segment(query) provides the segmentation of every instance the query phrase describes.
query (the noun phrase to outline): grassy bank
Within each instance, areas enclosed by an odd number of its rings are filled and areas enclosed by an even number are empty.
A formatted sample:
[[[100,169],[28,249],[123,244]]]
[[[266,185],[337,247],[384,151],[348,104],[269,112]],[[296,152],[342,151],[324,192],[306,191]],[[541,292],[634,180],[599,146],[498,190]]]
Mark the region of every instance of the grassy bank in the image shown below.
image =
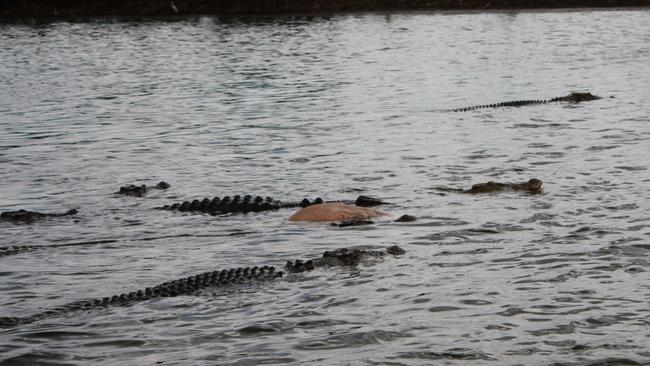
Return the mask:
[[[36,18],[94,16],[144,16],[186,14],[224,15],[229,14],[269,14],[292,13],[312,13],[362,11],[419,10],[454,10],[561,8],[598,7],[650,7],[650,0],[229,0],[135,0],[125,1],[103,0],[38,0],[34,1],[18,0],[0,0],[0,18]]]

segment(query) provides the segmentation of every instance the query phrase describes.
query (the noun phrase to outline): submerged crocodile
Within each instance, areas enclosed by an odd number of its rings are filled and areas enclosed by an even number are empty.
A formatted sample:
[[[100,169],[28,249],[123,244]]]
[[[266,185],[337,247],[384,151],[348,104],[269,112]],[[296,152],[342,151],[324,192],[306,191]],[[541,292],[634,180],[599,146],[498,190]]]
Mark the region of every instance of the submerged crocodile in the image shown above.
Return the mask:
[[[171,187],[169,183],[162,181],[154,186],[140,185],[132,185],[122,186],[116,194],[126,195],[129,196],[142,197],[146,195],[151,189],[165,190]]]
[[[447,191],[472,194],[481,193],[489,193],[507,190],[524,191],[531,193],[540,193],[542,190],[542,181],[536,178],[531,178],[527,182],[515,183],[502,183],[490,181],[486,183],[475,184],[468,190],[452,188],[437,188],[437,190]]]
[[[327,251],[323,253],[322,257],[313,259],[306,261],[298,260],[292,261],[288,261],[285,266],[286,272],[297,273],[312,270],[318,267],[337,266],[354,266],[362,263],[366,263],[374,260],[383,258],[387,255],[403,255],[405,252],[400,246],[394,245],[383,251],[374,251],[343,248],[332,251]]]
[[[164,210],[175,210],[183,212],[200,212],[212,214],[237,213],[257,212],[275,210],[286,208],[302,208],[326,202],[319,198],[312,200],[305,198],[299,202],[289,202],[276,200],[270,197],[264,198],[260,196],[254,197],[250,195],[241,196],[237,194],[231,198],[230,196],[209,198],[205,198],[201,200],[196,199],[192,201],[187,201],[170,205],[166,205],[158,208]],[[365,196],[359,196],[354,202],[356,205],[365,207],[385,204],[381,200]]]
[[[18,222],[22,222],[31,223],[38,220],[47,218],[52,217],[58,217],[74,215],[78,213],[78,209],[71,209],[66,212],[62,213],[44,213],[38,212],[21,209],[16,211],[8,211],[0,213],[0,220],[4,220]]]
[[[47,318],[54,317],[75,311],[88,310],[99,307],[116,306],[122,306],[138,302],[161,297],[172,297],[184,295],[190,295],[202,289],[213,287],[222,287],[271,281],[284,276],[283,271],[278,271],[272,266],[236,268],[207,272],[188,277],[162,283],[156,286],[118,295],[96,299],[72,302],[41,313],[22,318],[10,317],[0,317],[0,327],[10,327],[18,325],[32,323]],[[326,251],[321,257],[304,261],[298,260],[286,262],[285,270],[290,273],[298,273],[315,269],[319,267],[338,266],[354,266],[380,259],[388,255],[400,255],[406,253],[403,249],[395,245],[381,251],[344,248],[332,251]]]
[[[453,112],[462,112],[480,109],[504,107],[516,107],[537,104],[545,104],[555,102],[559,102],[578,103],[586,101],[591,101],[601,99],[601,97],[596,96],[588,92],[574,92],[565,96],[544,100],[517,100],[498,103],[493,104],[479,105],[460,108],[452,109]]]

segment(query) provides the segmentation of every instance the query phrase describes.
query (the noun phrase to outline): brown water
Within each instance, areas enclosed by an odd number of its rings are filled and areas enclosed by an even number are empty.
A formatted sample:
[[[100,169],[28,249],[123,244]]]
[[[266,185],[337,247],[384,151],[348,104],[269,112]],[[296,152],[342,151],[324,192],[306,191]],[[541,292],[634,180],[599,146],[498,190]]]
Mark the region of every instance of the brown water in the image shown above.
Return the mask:
[[[0,316],[26,316],[70,301],[119,294],[205,271],[247,265],[281,265],[288,259],[309,258],[331,248],[401,245],[408,254],[373,265],[313,271],[258,286],[220,290],[64,315],[0,331],[0,364],[86,365],[164,364],[175,365],[335,364],[340,365],[515,365],[602,365],[650,363],[650,224],[649,157],[650,137],[650,14],[647,10],[587,11],[566,12],[436,13],[257,19],[183,18],[133,21],[112,19],[40,24],[0,24],[0,211],[22,208],[52,213],[78,207],[78,218],[58,218],[29,225],[0,222],[0,245],[48,245],[108,240],[104,243],[46,248],[0,258]],[[365,193],[392,202],[383,208],[396,218],[407,212],[420,218],[412,224],[381,220],[372,226],[343,228],[287,222],[291,210],[243,215],[216,216],[159,211],[152,208],[186,199],[250,193],[290,200],[319,196],[325,199],[350,199]],[[484,181],[522,181],[534,176],[544,181],[544,194],[463,195],[434,189],[441,186],[464,188]],[[576,105],[554,104],[453,113],[443,109],[518,99],[546,99],[586,90],[608,98]],[[154,184],[161,179],[173,184],[171,189],[139,199],[112,195],[121,185],[139,182]]]

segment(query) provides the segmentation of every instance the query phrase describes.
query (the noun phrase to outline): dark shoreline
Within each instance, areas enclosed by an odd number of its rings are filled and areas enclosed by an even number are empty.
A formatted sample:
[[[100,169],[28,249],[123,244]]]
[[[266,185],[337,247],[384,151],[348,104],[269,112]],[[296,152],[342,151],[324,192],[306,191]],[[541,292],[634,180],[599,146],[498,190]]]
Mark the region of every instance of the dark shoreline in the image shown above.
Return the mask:
[[[265,15],[288,14],[316,14],[323,13],[428,10],[502,10],[585,8],[601,8],[650,7],[650,0],[427,0],[280,0],[236,0],[232,1],[216,0],[139,0],[117,2],[113,0],[40,0],[35,1],[19,0],[1,0],[0,5],[0,19],[47,18],[69,18],[103,16],[161,16],[187,14],[198,15]]]

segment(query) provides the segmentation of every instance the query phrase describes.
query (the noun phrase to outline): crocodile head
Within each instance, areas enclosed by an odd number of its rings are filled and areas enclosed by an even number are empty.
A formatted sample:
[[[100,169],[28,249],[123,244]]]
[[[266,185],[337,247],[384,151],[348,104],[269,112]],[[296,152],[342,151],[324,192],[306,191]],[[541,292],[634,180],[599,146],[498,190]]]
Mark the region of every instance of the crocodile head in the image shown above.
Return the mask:
[[[532,178],[527,182],[528,184],[528,190],[531,192],[537,192],[541,191],[541,189],[543,182],[540,180],[536,178]]]
[[[601,99],[601,97],[597,96],[594,95],[589,92],[574,92],[560,98],[561,102],[562,101],[573,103],[580,103],[580,102],[596,100]]]
[[[160,181],[155,187],[155,188],[163,190],[165,190],[171,187],[172,186],[168,183],[164,181]]]
[[[396,245],[394,245],[386,249],[386,251],[388,254],[395,255],[402,255],[406,253],[406,251],[400,247]]]

